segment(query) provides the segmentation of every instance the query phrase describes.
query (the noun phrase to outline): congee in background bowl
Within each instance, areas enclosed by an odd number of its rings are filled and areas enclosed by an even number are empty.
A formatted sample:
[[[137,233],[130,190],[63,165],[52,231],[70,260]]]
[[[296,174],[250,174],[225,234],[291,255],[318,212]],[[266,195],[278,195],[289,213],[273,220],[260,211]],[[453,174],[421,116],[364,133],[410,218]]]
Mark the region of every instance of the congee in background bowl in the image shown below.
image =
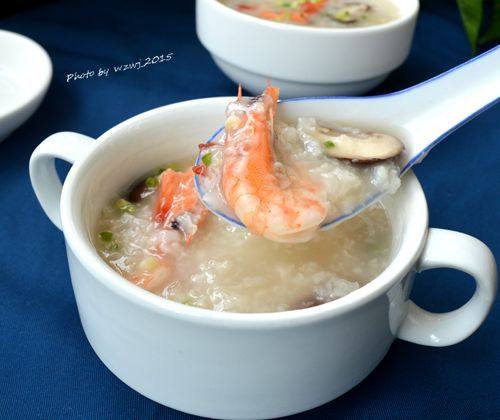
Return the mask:
[[[400,11],[393,0],[365,0],[361,1],[341,0],[298,0],[292,1],[270,0],[218,0],[223,4],[237,11],[256,17],[280,23],[285,23],[312,27],[335,28],[342,28],[347,29],[379,25],[395,20],[399,17]]]
[[[389,73],[401,65],[409,54],[419,7],[418,0],[372,0],[361,2],[348,2],[341,0],[297,2],[247,1],[229,0],[226,5],[218,0],[197,0],[196,11],[197,34],[201,42],[210,53],[215,62],[230,79],[240,84],[253,94],[258,94],[264,89],[268,80],[281,87],[283,98],[304,96],[351,95],[363,94],[381,83]]]

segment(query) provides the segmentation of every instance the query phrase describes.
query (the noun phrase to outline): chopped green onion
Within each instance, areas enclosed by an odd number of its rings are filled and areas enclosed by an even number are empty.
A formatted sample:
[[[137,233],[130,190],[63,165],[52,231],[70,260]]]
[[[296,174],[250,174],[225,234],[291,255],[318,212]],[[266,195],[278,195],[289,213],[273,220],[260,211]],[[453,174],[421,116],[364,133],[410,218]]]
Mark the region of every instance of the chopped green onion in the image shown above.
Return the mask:
[[[113,241],[106,245],[106,250],[111,251],[115,251],[119,250],[120,246],[119,245],[116,241]]]
[[[147,187],[152,188],[156,187],[159,185],[159,181],[157,177],[155,176],[150,177],[146,178],[145,183]]]
[[[212,153],[206,153],[201,159],[204,165],[208,167],[211,164],[212,160]]]
[[[350,11],[345,9],[346,8],[342,8],[337,11],[331,16],[333,19],[343,23],[351,23],[356,21],[355,16],[353,17],[351,12]]]
[[[113,238],[113,233],[109,231],[103,231],[99,233],[99,235],[100,239],[105,242],[110,242]]]
[[[329,140],[324,142],[324,146],[327,148],[331,148],[335,146],[335,143],[332,141]]]
[[[158,168],[157,172],[156,170],[156,175],[159,175],[163,173],[166,169],[164,168]]]
[[[124,212],[126,212],[130,214],[134,214],[136,211],[136,206],[132,203],[122,198],[121,198],[116,201],[116,207],[120,210]]]
[[[167,169],[170,169],[174,171],[182,171],[182,168],[180,164],[176,162],[173,162],[167,165]]]

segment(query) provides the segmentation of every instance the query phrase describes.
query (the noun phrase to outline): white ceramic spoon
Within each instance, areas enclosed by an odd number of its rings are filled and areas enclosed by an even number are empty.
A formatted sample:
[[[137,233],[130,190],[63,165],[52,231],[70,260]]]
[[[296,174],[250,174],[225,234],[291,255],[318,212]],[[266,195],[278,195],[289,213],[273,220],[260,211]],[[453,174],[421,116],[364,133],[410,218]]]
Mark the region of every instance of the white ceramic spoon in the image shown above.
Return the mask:
[[[405,144],[405,150],[399,158],[400,176],[404,175],[412,166],[422,161],[430,150],[455,130],[499,101],[500,93],[500,45],[442,74],[415,86],[398,92],[384,95],[360,98],[346,97],[319,97],[290,99],[279,102],[279,116],[288,120],[295,120],[299,117],[314,117],[326,124],[343,122],[347,125],[390,134],[400,139]],[[352,217],[380,199],[386,191],[381,191],[358,204],[353,211],[323,223],[320,229],[326,229]],[[203,200],[204,192],[197,175],[195,181],[202,202],[209,210],[231,223],[240,227],[245,227],[239,220],[218,209],[213,208]],[[223,132],[223,126],[206,142],[211,142]],[[199,155],[196,164],[200,163]]]

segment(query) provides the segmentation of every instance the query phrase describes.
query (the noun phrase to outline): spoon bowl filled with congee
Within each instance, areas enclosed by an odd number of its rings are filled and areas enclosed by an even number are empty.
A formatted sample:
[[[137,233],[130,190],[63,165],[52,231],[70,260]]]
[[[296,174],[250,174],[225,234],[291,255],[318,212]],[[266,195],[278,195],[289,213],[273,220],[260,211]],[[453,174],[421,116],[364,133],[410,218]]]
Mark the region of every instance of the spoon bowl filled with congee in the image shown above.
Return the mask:
[[[425,195],[411,168],[451,130],[498,100],[498,49],[422,85],[391,95],[362,99],[344,98],[300,99],[278,102],[278,87],[268,86],[259,97],[209,98],[173,104],[140,114],[110,129],[96,140],[71,132],[57,133],[43,141],[33,153],[29,167],[33,188],[48,217],[64,234],[72,283],[83,328],[94,350],[107,367],[132,388],[159,403],[190,413],[213,418],[273,418],[300,412],[328,402],[351,389],[375,368],[396,338],[431,346],[449,346],[465,339],[484,322],[496,294],[496,265],[490,250],[479,240],[457,232],[429,228]],[[463,307],[443,315],[422,310],[409,299],[416,271],[448,266],[471,274],[477,291]],[[74,163],[62,187],[54,167],[55,157]],[[359,202],[369,206],[353,212]]]

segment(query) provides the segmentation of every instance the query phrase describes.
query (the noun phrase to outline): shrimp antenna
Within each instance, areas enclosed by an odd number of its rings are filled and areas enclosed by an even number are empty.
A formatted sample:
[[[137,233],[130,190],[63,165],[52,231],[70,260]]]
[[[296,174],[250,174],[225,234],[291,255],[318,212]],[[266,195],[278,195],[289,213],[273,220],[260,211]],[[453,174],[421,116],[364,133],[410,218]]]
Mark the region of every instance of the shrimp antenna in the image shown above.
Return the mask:
[[[237,99],[238,101],[241,100],[242,96],[242,89],[241,82],[238,87],[238,95]]]

